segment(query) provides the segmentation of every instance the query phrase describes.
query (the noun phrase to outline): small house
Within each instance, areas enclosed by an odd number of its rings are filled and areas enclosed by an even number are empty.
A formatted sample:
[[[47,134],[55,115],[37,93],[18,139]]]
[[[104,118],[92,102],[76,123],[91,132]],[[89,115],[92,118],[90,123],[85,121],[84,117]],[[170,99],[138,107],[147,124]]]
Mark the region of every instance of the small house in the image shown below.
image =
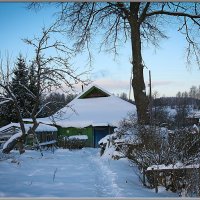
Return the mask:
[[[58,129],[58,135],[61,136],[84,135],[88,136],[87,146],[94,147],[98,147],[98,141],[105,136],[113,133],[115,127],[118,127],[120,121],[127,117],[128,113],[136,113],[136,109],[135,105],[128,102],[108,92],[100,87],[96,85],[92,85],[73,100],[63,108],[53,115],[46,118],[42,118],[38,119],[41,123],[48,124],[54,124]]]

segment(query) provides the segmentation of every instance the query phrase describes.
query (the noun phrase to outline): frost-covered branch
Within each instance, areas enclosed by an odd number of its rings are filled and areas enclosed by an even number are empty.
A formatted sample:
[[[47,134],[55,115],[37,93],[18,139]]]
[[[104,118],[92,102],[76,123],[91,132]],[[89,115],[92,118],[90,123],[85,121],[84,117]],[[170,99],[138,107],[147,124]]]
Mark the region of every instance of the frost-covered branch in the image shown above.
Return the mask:
[[[35,93],[34,95],[33,92],[28,88],[24,85],[19,82],[19,86],[20,86],[26,90],[27,94],[33,98],[34,99],[36,99]]]

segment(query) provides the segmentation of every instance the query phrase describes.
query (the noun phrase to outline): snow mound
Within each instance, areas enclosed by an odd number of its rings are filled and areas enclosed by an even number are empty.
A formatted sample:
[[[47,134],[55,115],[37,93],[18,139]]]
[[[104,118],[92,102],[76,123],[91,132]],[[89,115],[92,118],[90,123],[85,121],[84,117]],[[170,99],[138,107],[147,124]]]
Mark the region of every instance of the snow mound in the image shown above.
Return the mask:
[[[80,140],[87,140],[88,138],[88,136],[86,135],[72,135],[74,136],[69,136],[68,139],[71,140],[75,139]]]
[[[112,145],[112,146],[109,147],[105,149],[104,154],[103,152],[102,158],[107,159],[117,159],[117,160],[125,156],[121,153],[122,152],[116,151],[116,147]]]
[[[8,139],[10,140],[7,140],[3,146],[3,150],[7,148],[10,143],[11,143],[18,138],[22,136],[22,132],[19,132],[15,134]]]
[[[101,139],[98,143],[99,145],[102,144],[106,144],[109,140],[109,139],[111,136],[112,135],[107,135]]]

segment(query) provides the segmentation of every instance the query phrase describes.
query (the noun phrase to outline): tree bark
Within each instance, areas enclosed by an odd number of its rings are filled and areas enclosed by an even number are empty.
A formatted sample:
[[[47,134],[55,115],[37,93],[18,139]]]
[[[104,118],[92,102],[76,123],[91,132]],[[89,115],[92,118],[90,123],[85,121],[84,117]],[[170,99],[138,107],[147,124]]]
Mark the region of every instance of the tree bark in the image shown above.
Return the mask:
[[[23,154],[25,152],[24,147],[24,142],[26,139],[26,135],[23,135],[19,137],[10,142],[7,146],[7,147],[2,150],[2,153],[9,154],[11,150],[13,150],[17,144],[18,146],[18,147],[20,154]]]
[[[134,95],[136,107],[137,108],[138,122],[141,124],[148,124],[149,122],[149,116],[148,109],[149,101],[147,96],[146,95],[145,85],[144,80],[143,69],[144,67],[142,63],[141,44],[140,28],[140,24],[138,19],[139,7],[139,3],[131,2],[130,5],[131,14],[129,22],[131,27],[131,35],[132,55],[133,60],[132,64],[133,70],[133,75],[132,84]]]

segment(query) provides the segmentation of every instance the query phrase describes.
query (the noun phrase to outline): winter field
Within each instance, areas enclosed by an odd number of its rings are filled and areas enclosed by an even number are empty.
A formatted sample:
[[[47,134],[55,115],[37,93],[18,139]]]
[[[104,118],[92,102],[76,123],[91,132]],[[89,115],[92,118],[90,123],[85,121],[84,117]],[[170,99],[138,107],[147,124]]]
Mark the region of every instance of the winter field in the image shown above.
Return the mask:
[[[130,164],[128,159],[112,160],[107,157],[100,157],[99,153],[99,149],[89,148],[83,148],[85,149],[72,151],[65,149],[58,149],[53,153],[50,151],[44,151],[44,155],[42,158],[40,153],[36,151],[27,151],[23,154],[19,155],[18,151],[12,151],[9,156],[9,159],[2,158],[0,161],[0,197],[177,197],[177,194],[165,191],[163,188],[159,188],[159,192],[156,194],[154,190],[148,189],[142,186],[142,184],[139,180],[137,173],[137,168]]]

